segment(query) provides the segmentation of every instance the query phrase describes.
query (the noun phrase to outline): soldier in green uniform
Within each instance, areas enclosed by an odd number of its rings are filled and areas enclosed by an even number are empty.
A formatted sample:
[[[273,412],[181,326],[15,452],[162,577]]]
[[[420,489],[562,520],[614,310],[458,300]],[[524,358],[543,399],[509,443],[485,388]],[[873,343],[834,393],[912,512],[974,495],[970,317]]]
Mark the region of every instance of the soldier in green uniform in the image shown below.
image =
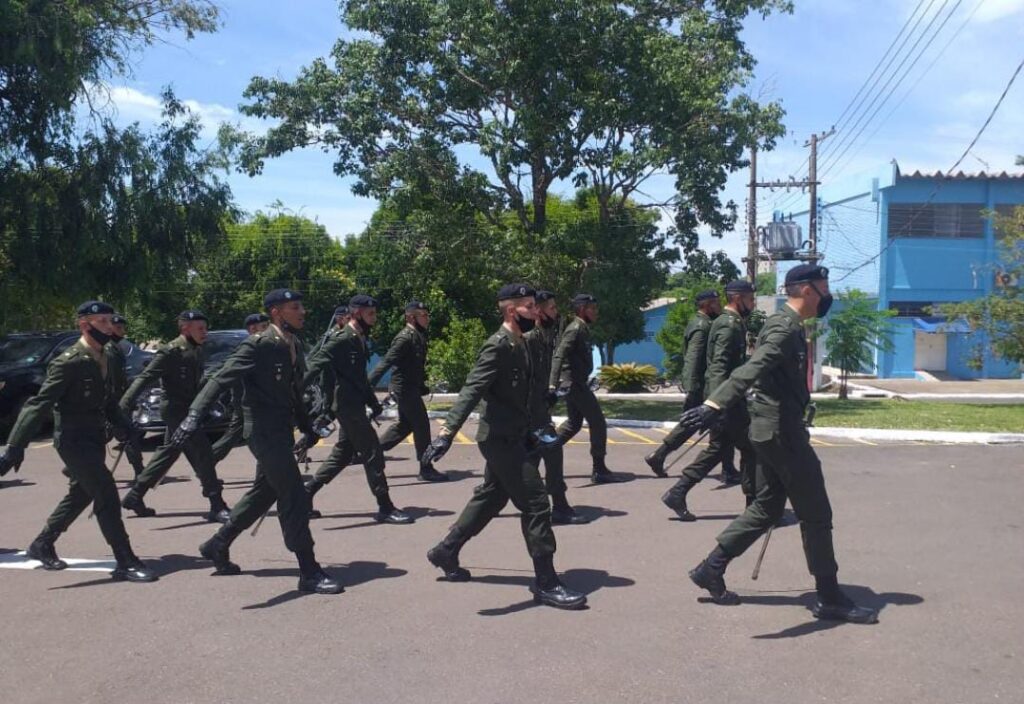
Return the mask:
[[[447,536],[427,553],[428,560],[443,571],[448,581],[468,581],[471,575],[459,562],[459,552],[465,543],[480,532],[511,501],[521,513],[522,532],[534,564],[536,581],[532,589],[536,602],[560,608],[581,609],[586,603],[586,595],[564,587],[552,565],[556,544],[551,524],[549,501],[537,468],[536,458],[529,455],[536,442],[531,432],[530,399],[532,388],[530,357],[522,337],[535,323],[535,290],[526,284],[510,284],[499,290],[498,301],[503,320],[502,326],[481,348],[474,367],[423,461],[429,462],[441,457],[450,447],[454,434],[460,429],[479,402],[484,403],[476,439],[485,461],[484,478]]]
[[[233,448],[245,445],[244,434],[243,386],[240,382],[231,389],[231,405],[232,413],[228,429],[212,446],[212,453],[215,465],[224,460]],[[260,333],[269,326],[269,317],[262,313],[252,313],[244,319],[244,327],[250,336]]]
[[[306,489],[311,497],[332,480],[349,464],[357,453],[362,460],[368,484],[378,503],[378,511],[374,518],[378,523],[399,524],[410,524],[414,522],[412,517],[393,505],[384,471],[385,463],[379,441],[367,413],[367,407],[374,419],[384,411],[369,383],[367,375],[367,337],[377,318],[377,301],[368,295],[355,295],[349,302],[350,323],[339,333],[331,335],[311,358],[306,378],[306,384],[319,377],[327,369],[333,374],[335,387],[333,408],[340,426],[337,442],[317,473],[306,484]]]
[[[753,501],[755,457],[748,435],[750,419],[745,403],[734,404],[725,412],[722,424],[711,431],[709,444],[682,473],[682,477],[662,498],[663,503],[675,512],[681,521],[695,521],[696,517],[688,510],[686,499],[687,493],[714,468],[733,447],[738,448],[741,454],[742,484],[748,505]],[[746,332],[744,322],[755,306],[753,285],[744,280],[737,280],[728,284],[725,289],[727,304],[722,314],[715,319],[708,334],[707,345],[706,372],[704,387],[707,393],[713,393],[746,358]]]
[[[157,381],[161,383],[164,394],[161,412],[166,428],[165,440],[169,441],[178,425],[183,421],[202,384],[204,372],[204,357],[201,349],[208,333],[208,319],[200,310],[185,310],[178,317],[179,336],[161,347],[147,366],[136,378],[121,399],[120,405],[123,412],[129,414],[137,395]],[[230,512],[222,497],[222,483],[217,477],[211,444],[205,432],[193,436],[182,447],[174,447],[167,443],[159,447],[122,501],[122,506],[142,517],[154,516],[156,512],[144,504],[144,496],[159,483],[183,451],[200,481],[203,494],[209,501],[208,521],[224,523],[229,518]]]
[[[112,317],[112,338],[105,348],[105,353],[108,358],[108,370],[116,398],[120,398],[128,386],[127,378],[125,345],[126,329],[126,320],[122,315],[115,313]],[[114,426],[115,439],[120,443],[125,456],[132,468],[137,478],[145,468],[141,449],[142,433],[128,424]],[[125,417],[130,420],[130,415]]]
[[[101,301],[88,301],[78,308],[78,327],[82,335],[78,341],[50,362],[46,377],[37,394],[25,403],[9,435],[8,444],[0,453],[0,476],[19,467],[24,458],[24,449],[51,413],[54,421],[53,444],[65,465],[64,473],[69,479],[68,491],[48,519],[43,530],[28,548],[28,556],[41,562],[45,570],[61,570],[68,565],[57,556],[54,543],[91,502],[100,529],[116,560],[116,566],[111,575],[116,581],[153,582],[158,577],[134,555],[123,521],[114,479],[105,464],[107,422],[123,426],[127,420],[119,414],[105,346],[111,341],[113,308]]]
[[[709,288],[697,294],[696,299],[697,310],[686,326],[683,337],[684,355],[681,381],[686,393],[683,409],[684,412],[699,405],[703,400],[707,358],[707,341],[712,323],[720,314],[721,308],[718,292]],[[693,434],[677,424],[654,452],[645,457],[645,461],[657,476],[666,476],[664,465],[667,456],[683,445]]]
[[[550,410],[555,401],[555,394],[549,393],[548,386],[554,349],[557,342],[559,317],[555,295],[552,291],[538,290],[535,295],[537,319],[538,324],[524,335],[531,361],[533,386],[530,397],[531,430],[535,433],[556,434]],[[589,523],[588,519],[576,512],[566,498],[567,487],[564,480],[564,462],[563,447],[559,444],[540,453],[538,460],[543,459],[545,466],[545,485],[552,502],[551,520],[553,524],[565,525]]]
[[[408,302],[404,310],[406,325],[395,337],[386,355],[374,368],[369,378],[370,388],[375,388],[389,368],[393,370],[389,386],[398,408],[398,421],[387,428],[380,438],[380,446],[383,453],[392,450],[412,432],[418,460],[430,444],[430,424],[422,397],[430,393],[425,384],[425,369],[427,350],[426,332],[429,325],[429,314],[425,304],[416,300]],[[448,475],[438,472],[431,464],[421,465],[420,477],[423,481],[432,482],[448,481]]]
[[[244,385],[243,399],[245,436],[256,461],[256,477],[252,487],[236,504],[228,520],[211,539],[199,546],[200,555],[214,562],[216,575],[238,574],[242,570],[230,560],[229,548],[238,535],[262,517],[276,502],[279,520],[286,548],[296,554],[300,570],[299,591],[333,594],[343,591],[341,584],[325,572],[316,560],[309,525],[309,501],[293,451],[295,426],[304,434],[303,443],[312,444],[316,438],[302,398],[302,385],[306,371],[304,351],[297,335],[304,325],[305,315],[301,293],[289,289],[275,289],[263,299],[272,323],[267,329],[244,340],[207,383],[195,399],[171,440],[172,445],[182,447],[199,429],[207,411],[220,395],[240,382]]]
[[[832,302],[826,268],[812,264],[801,264],[788,271],[785,281],[787,300],[781,310],[768,318],[759,335],[757,347],[751,358],[714,391],[703,404],[686,412],[681,421],[693,430],[716,426],[730,407],[743,402],[748,391],[752,389],[750,438],[757,454],[756,495],[753,503],[718,536],[716,547],[689,575],[697,586],[708,591],[717,604],[738,604],[738,597],[726,589],[724,574],[729,562],[740,555],[782,517],[787,496],[800,523],[804,550],[809,570],[815,578],[818,600],[812,611],[817,618],[867,623],[877,622],[877,611],[854,604],[839,588],[832,536],[832,512],[819,459],[811,446],[804,416],[810,398],[807,386],[807,343],[803,321],[826,316]]]
[[[585,419],[589,428],[593,467],[592,480],[595,484],[615,483],[626,479],[610,471],[605,464],[607,436],[607,424],[603,413],[594,393],[589,386],[589,377],[593,370],[592,346],[589,327],[598,319],[598,300],[590,294],[579,293],[572,300],[575,317],[562,333],[553,355],[549,380],[549,391],[566,398],[567,418],[557,429],[558,437],[564,445],[580,431]]]

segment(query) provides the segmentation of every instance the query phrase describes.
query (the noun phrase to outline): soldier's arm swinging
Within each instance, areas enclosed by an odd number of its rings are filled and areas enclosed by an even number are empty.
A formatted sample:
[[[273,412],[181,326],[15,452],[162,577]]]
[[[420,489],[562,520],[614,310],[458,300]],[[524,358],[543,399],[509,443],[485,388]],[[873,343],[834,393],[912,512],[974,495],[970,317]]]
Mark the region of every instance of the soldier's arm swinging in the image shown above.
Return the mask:
[[[569,373],[569,361],[572,349],[576,341],[577,328],[568,326],[562,334],[557,343],[552,359],[550,376],[548,384],[549,388],[557,388],[564,385],[568,385],[572,380]]]
[[[471,413],[486,393],[498,374],[500,350],[498,346],[489,340],[480,351],[474,366],[461,390],[458,398],[444,421],[444,429],[450,435],[458,431],[466,421]]]
[[[167,366],[169,359],[169,349],[163,345],[154,355],[150,361],[135,378],[121,397],[119,404],[121,411],[129,417],[136,398],[142,390],[149,387],[160,378]]]
[[[714,408],[724,410],[745,397],[747,392],[758,379],[781,363],[784,357],[785,342],[790,332],[779,328],[772,328],[763,331],[756,350],[747,362],[734,370],[728,379],[712,393],[705,403]]]
[[[38,393],[25,402],[8,436],[7,445],[22,448],[26,447],[47,418],[51,417],[53,406],[62,397],[69,379],[68,372],[62,360],[58,358],[49,364],[46,377]]]
[[[409,348],[409,342],[410,338],[400,332],[393,341],[385,356],[381,361],[377,363],[369,376],[369,384],[371,388],[375,388],[389,368],[394,367],[403,357]]]

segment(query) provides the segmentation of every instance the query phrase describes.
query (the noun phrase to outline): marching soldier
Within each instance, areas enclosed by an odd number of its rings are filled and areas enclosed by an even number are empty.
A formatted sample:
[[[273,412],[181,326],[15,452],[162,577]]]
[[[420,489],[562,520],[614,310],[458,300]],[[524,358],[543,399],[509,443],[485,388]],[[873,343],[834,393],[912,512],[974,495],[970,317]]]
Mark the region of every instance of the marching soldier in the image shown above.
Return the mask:
[[[688,492],[708,474],[734,447],[740,449],[743,489],[748,505],[754,500],[754,469],[756,462],[748,434],[750,419],[745,403],[741,402],[726,410],[722,425],[711,430],[709,444],[682,473],[682,477],[662,498],[663,503],[675,512],[682,521],[696,521],[696,517],[687,509],[686,498]],[[707,393],[712,393],[729,378],[730,374],[746,360],[746,331],[744,322],[755,307],[753,286],[746,280],[736,280],[726,286],[727,305],[721,315],[717,316],[711,326],[707,338],[706,372],[704,388]]]
[[[245,436],[256,461],[256,477],[252,487],[236,504],[228,520],[211,539],[199,546],[200,554],[214,563],[216,575],[239,574],[241,568],[230,560],[229,548],[238,535],[266,514],[276,501],[279,521],[286,547],[296,555],[300,571],[298,590],[333,595],[343,591],[341,584],[323,570],[315,558],[313,541],[309,528],[309,498],[303,487],[300,471],[293,452],[295,425],[304,434],[302,442],[310,446],[316,439],[302,397],[302,384],[306,372],[304,351],[297,335],[304,325],[305,314],[301,293],[288,289],[275,289],[263,299],[272,323],[267,329],[246,339],[211,378],[195,399],[171,440],[172,447],[182,447],[196,434],[208,409],[222,393],[241,382],[244,387]]]
[[[124,426],[125,418],[119,414],[106,346],[112,339],[112,307],[100,301],[89,301],[77,308],[78,327],[82,335],[78,341],[49,363],[46,378],[37,394],[25,403],[9,435],[8,444],[0,454],[0,477],[13,468],[16,472],[24,458],[24,449],[51,413],[54,421],[53,444],[65,465],[64,473],[69,479],[68,492],[49,517],[43,530],[28,548],[27,556],[41,562],[45,570],[61,570],[68,566],[56,553],[55,542],[90,503],[103,536],[112,549],[117,564],[111,575],[114,579],[135,582],[156,582],[157,576],[134,554],[123,523],[117,490],[112,476],[105,464],[107,422]]]
[[[369,377],[369,387],[375,388],[389,368],[393,370],[390,382],[390,391],[397,404],[398,421],[389,426],[380,438],[381,451],[386,452],[394,448],[412,432],[418,461],[430,444],[430,424],[422,397],[430,393],[425,384],[425,369],[427,349],[426,331],[429,325],[429,313],[424,303],[414,300],[407,304],[404,311],[406,325],[395,337],[386,355],[375,367]],[[439,472],[430,464],[421,465],[420,478],[428,482],[443,482],[449,479],[447,475]]]
[[[208,319],[200,310],[185,310],[178,317],[179,336],[159,349],[149,364],[136,378],[123,396],[120,403],[123,413],[129,413],[137,395],[159,379],[164,392],[161,413],[166,426],[165,443],[154,453],[144,471],[135,481],[122,502],[122,506],[142,517],[154,516],[156,512],[144,504],[145,494],[156,486],[183,452],[201,483],[203,495],[209,499],[209,510],[205,518],[210,522],[227,522],[230,512],[222,497],[222,483],[217,476],[212,448],[208,436],[204,433],[195,434],[183,445],[176,447],[168,444],[175,430],[184,419],[203,382],[204,362],[202,347],[208,333]]]
[[[589,386],[589,377],[593,370],[592,347],[589,328],[598,318],[598,300],[590,294],[580,293],[575,296],[572,301],[575,318],[566,328],[558,342],[553,357],[549,382],[549,393],[566,396],[567,418],[556,431],[563,445],[580,431],[585,419],[589,427],[592,459],[593,463],[592,480],[595,484],[616,483],[626,479],[610,471],[605,464],[607,436],[607,424],[603,413],[594,393]]]
[[[333,408],[339,422],[338,439],[330,454],[313,477],[305,483],[310,499],[325,485],[335,478],[357,455],[362,460],[368,484],[378,503],[378,511],[374,518],[378,523],[399,524],[410,524],[414,522],[412,517],[393,505],[384,471],[385,464],[378,438],[367,415],[367,407],[374,419],[384,411],[369,383],[367,375],[367,337],[377,318],[377,301],[368,295],[357,295],[350,299],[348,306],[351,320],[341,332],[330,336],[311,358],[306,378],[306,384],[326,370],[333,375],[335,388]]]
[[[534,433],[556,435],[550,411],[555,399],[553,394],[549,394],[547,388],[555,346],[557,342],[559,318],[555,293],[539,289],[535,296],[538,325],[524,335],[531,362],[533,387],[530,397],[530,409],[531,429]],[[584,524],[590,521],[576,512],[566,499],[567,488],[564,479],[564,457],[562,445],[557,445],[540,453],[538,460],[543,459],[545,466],[545,485],[552,502],[551,523],[561,525]]]
[[[212,453],[215,465],[223,461],[232,449],[244,445],[244,414],[242,402],[243,386],[239,382],[231,391],[231,402],[232,414],[227,431],[212,446]],[[252,313],[244,319],[244,327],[250,336],[263,331],[269,326],[269,317],[262,313]]]
[[[535,290],[526,284],[510,284],[499,290],[498,301],[503,320],[502,327],[485,343],[469,376],[437,437],[424,457],[424,463],[439,459],[450,447],[452,439],[481,400],[485,402],[476,438],[485,462],[483,483],[475,489],[473,495],[447,536],[427,553],[428,561],[442,570],[447,581],[468,581],[472,575],[459,565],[459,552],[465,543],[480,532],[503,509],[510,499],[521,514],[522,531],[534,565],[536,581],[532,589],[536,602],[560,608],[577,609],[586,605],[586,595],[563,586],[552,564],[556,546],[547,494],[530,450],[534,450],[529,405],[532,384],[530,358],[522,335],[535,325]]]
[[[864,623],[877,622],[877,610],[855,605],[839,588],[832,536],[832,513],[819,460],[810,442],[804,419],[810,398],[807,386],[807,345],[803,321],[825,317],[831,305],[827,268],[812,264],[801,264],[788,271],[785,282],[787,301],[780,311],[769,317],[761,330],[754,355],[713,392],[703,404],[686,412],[681,421],[689,428],[696,430],[716,426],[731,407],[742,402],[752,388],[750,437],[757,456],[755,500],[718,537],[716,547],[689,575],[697,586],[708,591],[716,604],[738,604],[739,597],[725,588],[724,573],[730,561],[741,554],[782,517],[787,496],[800,523],[804,550],[809,570],[815,578],[818,600],[812,611],[817,618]]]
[[[105,353],[108,358],[109,375],[112,382],[115,395],[118,400],[128,387],[126,367],[127,363],[125,350],[126,324],[125,318],[116,312],[112,317],[113,328],[110,342],[105,346]],[[141,447],[142,433],[131,427],[130,422],[124,425],[115,425],[115,437],[122,446],[125,456],[132,467],[137,478],[145,468]],[[125,419],[130,421],[130,415]]]

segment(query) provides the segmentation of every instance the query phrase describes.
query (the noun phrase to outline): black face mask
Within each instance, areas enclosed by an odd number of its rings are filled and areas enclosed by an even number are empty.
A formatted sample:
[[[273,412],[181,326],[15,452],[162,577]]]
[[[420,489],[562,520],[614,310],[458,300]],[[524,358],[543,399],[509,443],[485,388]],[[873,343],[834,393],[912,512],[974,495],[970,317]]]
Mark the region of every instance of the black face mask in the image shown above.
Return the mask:
[[[414,320],[412,324],[416,330],[425,335],[427,332],[427,327],[421,325],[418,321]]]
[[[709,311],[706,314],[710,320],[714,320],[718,317],[719,317],[720,313]]]
[[[188,335],[183,335],[186,340],[193,346],[200,346],[201,343],[197,342],[195,339]]]
[[[558,324],[558,320],[557,316],[552,318],[547,318],[541,321],[541,326],[546,329],[549,329],[554,327]]]
[[[834,298],[830,293],[823,295],[819,289],[812,282],[811,286],[819,294],[819,301],[817,305],[816,316],[818,318],[822,318],[827,315],[832,305]]]
[[[353,318],[357,326],[361,332],[363,336],[369,336],[370,332],[374,326],[367,323],[361,318]]]
[[[90,324],[87,330],[87,335],[101,346],[105,345],[113,339],[112,335],[102,332],[92,325]]]
[[[280,326],[281,329],[286,332],[293,335],[298,333],[298,329],[297,329],[288,323],[282,320]]]
[[[736,307],[737,311],[743,319],[748,318],[754,308],[748,308],[741,302],[737,302]]]
[[[527,318],[524,318],[516,314],[515,319],[520,330],[523,333],[529,332],[531,330],[535,327],[535,320]]]
[[[111,336],[112,340],[116,343],[118,343],[125,339],[124,336],[121,336],[116,334],[112,334]]]

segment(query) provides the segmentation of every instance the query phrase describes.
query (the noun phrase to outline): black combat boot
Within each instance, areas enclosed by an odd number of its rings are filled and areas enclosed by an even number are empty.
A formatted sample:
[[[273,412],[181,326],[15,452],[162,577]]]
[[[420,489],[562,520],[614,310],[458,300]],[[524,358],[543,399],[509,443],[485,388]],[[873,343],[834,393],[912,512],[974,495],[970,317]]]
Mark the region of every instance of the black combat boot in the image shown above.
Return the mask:
[[[318,519],[322,517],[322,513],[311,506],[313,498],[316,494],[325,484],[314,476],[305,479],[304,484],[305,489],[310,498],[310,507],[309,519]]]
[[[158,576],[137,557],[129,546],[114,550],[114,554],[117,565],[110,575],[114,581],[124,581],[141,583],[154,582],[158,580]]]
[[[667,507],[674,511],[680,521],[689,522],[697,521],[697,517],[688,510],[686,499],[688,492],[696,484],[689,478],[684,476],[671,488],[662,496],[661,500]]]
[[[214,575],[218,576],[229,575],[236,575],[241,573],[241,568],[230,560],[229,549],[232,542],[241,532],[237,525],[229,519],[218,531],[215,535],[199,546],[199,553],[205,558],[213,562],[215,567]]]
[[[223,499],[221,493],[209,495],[210,509],[206,516],[206,520],[211,523],[217,523],[226,524],[230,519],[231,515],[230,510]]]
[[[536,603],[563,609],[581,609],[586,605],[587,599],[585,594],[568,588],[561,583],[553,566],[553,555],[547,555],[533,558],[536,580],[531,590]]]
[[[378,497],[379,510],[373,519],[378,523],[384,523],[398,525],[407,525],[415,522],[413,517],[397,508],[392,503],[389,496]]]
[[[720,479],[722,483],[728,486],[733,486],[741,483],[741,473],[736,469],[734,465],[728,464],[723,464]]]
[[[328,594],[338,594],[344,591],[343,587],[340,582],[327,573],[316,560],[312,549],[295,552],[300,566],[300,575],[298,583],[298,591],[307,593]]]
[[[133,486],[125,496],[121,504],[124,509],[132,511],[139,517],[151,517],[156,515],[156,511],[146,506],[144,502],[144,496],[147,490],[146,489]]]
[[[449,476],[445,473],[440,472],[435,469],[432,464],[428,464],[421,467],[419,474],[420,480],[427,482],[446,482],[450,480]]]
[[[834,620],[862,624],[873,624],[878,622],[878,611],[867,607],[857,606],[839,587],[836,574],[822,577],[816,577],[816,588],[818,599],[812,610],[813,616],[825,620]]]
[[[452,582],[465,582],[470,580],[471,576],[470,572],[459,565],[459,551],[468,539],[458,528],[452,528],[442,541],[428,551],[427,556],[429,562],[443,571],[445,580]]]
[[[666,459],[669,451],[666,445],[663,442],[654,452],[646,456],[644,460],[656,476],[661,477],[666,477],[667,475],[664,465]]]
[[[714,603],[721,605],[734,605],[739,604],[739,596],[727,590],[724,579],[724,574],[727,567],[732,558],[722,549],[719,544],[714,549],[704,561],[694,569],[689,572],[689,576],[695,585],[709,592]]]
[[[60,559],[57,554],[55,548],[55,542],[59,536],[59,533],[53,531],[47,527],[35,538],[26,551],[27,556],[42,563],[42,568],[46,570],[62,570],[67,567],[67,563]]]
[[[625,482],[627,478],[619,474],[614,473],[608,469],[605,463],[605,457],[593,457],[592,483],[597,484],[605,484]]]
[[[557,525],[579,525],[586,524],[590,522],[587,518],[578,514],[575,510],[568,502],[564,494],[552,496],[552,502],[551,523]]]

